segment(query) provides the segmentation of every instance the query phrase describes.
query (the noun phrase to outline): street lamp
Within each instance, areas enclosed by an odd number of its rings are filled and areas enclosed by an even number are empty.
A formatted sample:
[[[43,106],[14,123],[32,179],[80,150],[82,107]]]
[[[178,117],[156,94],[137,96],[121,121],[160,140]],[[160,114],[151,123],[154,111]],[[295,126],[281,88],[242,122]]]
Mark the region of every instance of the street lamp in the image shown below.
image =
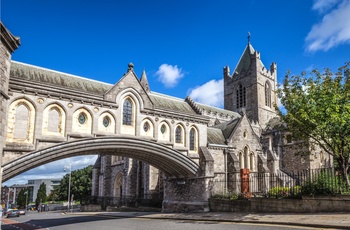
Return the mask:
[[[9,209],[9,203],[10,193],[12,189],[10,186],[8,189],[7,200],[7,204],[6,208]]]
[[[70,209],[70,201],[71,203],[70,199],[70,195],[71,179],[71,164],[69,164],[64,167],[64,171],[67,171],[69,168],[69,179],[68,194],[68,213]]]
[[[27,212],[28,207],[27,209],[28,205],[28,186],[26,183],[26,193],[25,191],[26,197],[25,208],[25,212]]]

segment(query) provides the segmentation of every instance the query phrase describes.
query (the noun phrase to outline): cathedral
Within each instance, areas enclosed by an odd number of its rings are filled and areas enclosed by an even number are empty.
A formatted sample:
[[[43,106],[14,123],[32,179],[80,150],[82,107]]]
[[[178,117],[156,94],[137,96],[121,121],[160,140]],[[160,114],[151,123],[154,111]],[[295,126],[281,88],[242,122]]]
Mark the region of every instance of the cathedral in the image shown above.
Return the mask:
[[[243,192],[267,194],[271,186],[268,180],[262,179],[257,180],[254,187],[242,188],[242,175],[252,180],[257,175],[274,175],[283,185],[290,172],[330,166],[332,159],[319,149],[314,148],[311,155],[300,156],[287,130],[278,128],[284,126],[279,121],[274,105],[278,104],[277,97],[277,64],[272,62],[268,70],[263,63],[259,52],[254,49],[248,36],[248,42],[232,73],[229,66],[223,67],[224,91],[224,108],[219,108],[196,102],[189,97],[183,99],[157,93],[152,91],[145,70],[138,78],[132,63],[128,64],[127,69],[117,83],[113,85],[12,60],[12,54],[20,45],[20,38],[12,35],[0,21],[1,32],[0,49],[0,73],[2,81],[0,96],[0,123],[1,179],[5,181],[28,170],[50,162],[69,157],[84,155],[99,155],[93,169],[92,201],[106,207],[120,206],[129,203],[144,203],[161,204],[164,211],[209,211],[208,198],[214,194],[229,192],[239,194]]]
[[[134,135],[139,135],[145,138],[155,139],[159,142],[178,150],[199,164],[201,155],[205,155],[212,161],[211,176],[209,182],[210,194],[232,192],[239,194],[241,190],[240,179],[242,169],[248,169],[251,175],[287,175],[292,172],[330,166],[331,159],[319,150],[306,157],[295,154],[288,133],[275,127],[281,126],[274,105],[278,104],[277,93],[277,65],[273,62],[267,70],[262,61],[259,52],[254,49],[248,36],[248,43],[232,73],[228,65],[223,68],[224,90],[224,109],[210,106],[193,101],[190,97],[183,99],[159,94],[151,91],[145,71],[137,82],[132,81],[136,76],[132,70],[133,66],[129,64],[129,69],[120,82],[137,84],[138,90],[130,95],[123,103],[123,125],[135,121],[139,115],[137,111],[139,97],[146,97],[155,109],[140,122],[131,126],[125,126],[124,132]],[[164,190],[162,180],[167,177],[154,166],[128,157],[99,155],[94,167],[92,196],[100,199],[112,206],[122,205],[133,200],[150,200],[157,201],[162,200]],[[255,190],[251,188],[250,192],[266,192],[269,188],[269,184],[261,184]],[[161,110],[163,114],[158,114],[155,110]]]

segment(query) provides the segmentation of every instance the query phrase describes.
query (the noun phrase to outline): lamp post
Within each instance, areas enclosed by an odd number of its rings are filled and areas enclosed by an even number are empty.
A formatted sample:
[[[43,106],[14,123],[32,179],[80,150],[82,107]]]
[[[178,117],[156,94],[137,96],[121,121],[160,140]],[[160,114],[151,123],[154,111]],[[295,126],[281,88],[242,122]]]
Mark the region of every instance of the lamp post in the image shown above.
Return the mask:
[[[70,199],[70,195],[71,179],[71,164],[69,164],[64,167],[64,171],[67,171],[69,168],[69,178],[68,193],[68,213],[70,209],[70,201],[71,203]]]
[[[9,207],[9,201],[11,189],[11,187],[9,187],[8,190],[7,199],[7,203],[6,208],[8,211]]]
[[[26,197],[25,208],[25,212],[27,212],[28,200],[28,185],[26,185],[26,193],[25,191]]]

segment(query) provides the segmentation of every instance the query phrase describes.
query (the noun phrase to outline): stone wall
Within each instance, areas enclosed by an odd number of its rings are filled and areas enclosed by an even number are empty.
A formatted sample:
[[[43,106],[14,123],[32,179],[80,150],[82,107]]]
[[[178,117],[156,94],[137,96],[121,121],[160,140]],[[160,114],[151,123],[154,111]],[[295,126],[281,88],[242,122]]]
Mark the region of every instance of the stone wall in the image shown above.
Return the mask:
[[[249,200],[238,200],[216,199],[209,199],[210,211],[217,212],[243,212],[266,213],[306,213],[329,212],[350,212],[350,196],[342,196],[336,197],[305,197],[302,199],[285,199],[263,198],[253,198]]]
[[[162,208],[162,212],[209,212],[209,207],[208,203],[209,191],[208,187],[209,185],[209,180],[204,178],[198,178],[194,179],[169,179],[165,181],[164,198]]]

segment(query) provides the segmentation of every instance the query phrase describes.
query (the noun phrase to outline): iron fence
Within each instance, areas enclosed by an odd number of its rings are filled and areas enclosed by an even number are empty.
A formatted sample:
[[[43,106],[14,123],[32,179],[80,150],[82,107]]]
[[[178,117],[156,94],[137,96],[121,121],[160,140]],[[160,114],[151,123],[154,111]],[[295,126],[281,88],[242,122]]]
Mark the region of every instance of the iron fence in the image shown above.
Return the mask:
[[[288,173],[281,171],[277,173],[250,173],[249,177],[249,181],[242,181],[239,173],[235,174],[228,174],[228,180],[223,181],[221,180],[213,180],[210,188],[211,196],[221,196],[242,195],[242,187],[244,183],[249,183],[249,193],[255,196],[284,197],[298,197],[302,195],[332,195],[345,193],[350,194],[350,188],[337,170],[333,168],[323,168],[321,169],[305,170],[300,172]]]

